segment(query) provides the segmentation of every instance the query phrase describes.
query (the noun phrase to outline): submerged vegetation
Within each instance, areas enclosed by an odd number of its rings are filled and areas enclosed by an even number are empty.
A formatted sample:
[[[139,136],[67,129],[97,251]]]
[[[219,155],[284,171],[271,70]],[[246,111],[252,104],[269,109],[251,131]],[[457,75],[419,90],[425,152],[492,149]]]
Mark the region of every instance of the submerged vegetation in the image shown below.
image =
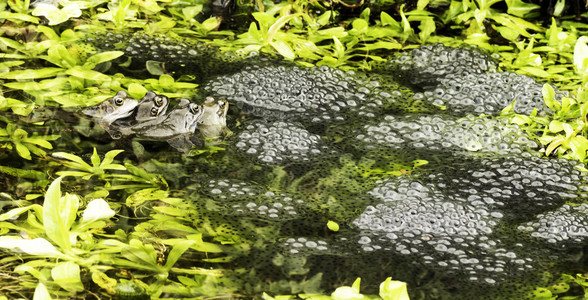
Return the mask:
[[[352,281],[335,271],[310,273],[307,262],[321,263],[323,250],[336,257],[323,261],[339,269],[347,267],[343,251],[321,249],[323,240],[332,237],[345,240],[351,221],[374,202],[365,195],[384,180],[426,169],[429,162],[405,149],[377,154],[343,142],[350,134],[343,125],[315,122],[312,133],[293,123],[243,125],[248,117],[233,108],[228,127],[242,128],[235,147],[228,142],[207,141],[186,156],[168,151],[167,145],[130,140],[113,141],[97,126],[79,113],[80,109],[100,102],[123,90],[138,100],[149,90],[173,98],[203,99],[202,80],[214,78],[219,85],[205,87],[220,95],[226,82],[239,83],[240,76],[224,76],[242,68],[255,75],[258,69],[246,69],[251,65],[326,66],[346,71],[299,72],[300,78],[343,78],[352,73],[358,99],[368,93],[388,93],[382,86],[399,91],[394,97],[412,99],[405,111],[432,114],[448,110],[446,105],[423,105],[409,88],[399,85],[384,71],[393,57],[424,44],[442,43],[448,46],[477,47],[496,60],[498,70],[531,76],[543,83],[541,108],[524,115],[516,110],[517,98],[493,119],[485,117],[438,121],[452,128],[485,126],[499,129],[482,133],[489,136],[506,128],[524,152],[534,141],[544,156],[563,158],[585,163],[588,159],[588,49],[585,24],[571,20],[558,2],[553,11],[555,18],[540,14],[541,6],[519,0],[364,1],[353,3],[342,1],[208,1],[102,0],[56,1],[0,0],[0,226],[1,270],[0,297],[45,299],[66,298],[103,298],[136,299],[166,297],[296,299],[375,299],[442,298],[454,287],[425,271],[410,271],[415,287],[386,277],[368,283],[366,296],[360,293],[360,280]],[[588,292],[586,267],[552,274],[546,271],[519,288],[531,299],[579,299]],[[262,143],[249,137],[261,131],[281,130],[290,139],[313,136],[312,151],[327,158],[303,164],[299,151],[283,152],[286,167],[266,158],[278,150],[294,144]],[[300,250],[318,254],[319,259],[271,252],[270,244],[300,244]],[[333,111],[349,113],[352,101],[329,111],[312,110],[321,121],[336,120]],[[480,150],[480,140],[463,145],[454,138],[447,138],[455,152]],[[140,49],[166,52],[167,58],[141,58]],[[376,131],[402,119],[384,118],[367,129]],[[324,149],[326,141],[347,151],[342,155]],[[396,261],[387,266],[399,275],[407,265]],[[374,113],[368,109],[346,119],[350,122]],[[275,68],[269,80],[284,79],[283,69]],[[233,147],[258,155],[254,160],[233,151]],[[298,232],[316,236],[316,241],[292,237]],[[395,105],[378,103],[383,111],[399,110]],[[473,174],[483,164],[478,162],[464,168]],[[307,214],[313,223],[293,218],[297,214]],[[530,138],[522,142],[512,124]],[[326,280],[340,288],[326,288],[320,284]],[[561,202],[580,206],[566,195]],[[248,195],[255,199],[248,203],[236,201]],[[379,144],[366,136],[363,144]],[[560,178],[578,178],[572,171]],[[498,145],[489,152],[504,154]],[[282,215],[275,221],[271,209]],[[275,207],[264,206],[271,198]],[[432,154],[430,161],[443,159]],[[454,171],[462,166],[447,166]]]

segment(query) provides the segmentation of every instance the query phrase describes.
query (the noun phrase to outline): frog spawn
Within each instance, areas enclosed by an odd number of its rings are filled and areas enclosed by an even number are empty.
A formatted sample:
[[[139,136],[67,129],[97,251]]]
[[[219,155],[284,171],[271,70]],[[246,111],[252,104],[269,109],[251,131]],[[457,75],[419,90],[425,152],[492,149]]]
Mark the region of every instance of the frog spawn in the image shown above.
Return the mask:
[[[498,66],[489,56],[477,51],[473,51],[469,49],[448,47],[441,44],[435,44],[431,45],[425,45],[407,52],[403,53],[395,59],[387,62],[381,67],[380,72],[391,74],[400,81],[411,85],[418,88],[430,88],[439,84],[438,80],[452,74],[461,77],[467,74],[480,74],[490,72],[496,72]]]
[[[360,234],[343,239],[328,239],[327,249],[335,249],[340,244],[353,242],[365,253],[382,253],[382,256],[407,255],[416,256],[418,261],[442,270],[448,270],[468,275],[463,279],[490,284],[506,280],[517,280],[507,274],[537,268],[537,261],[547,256],[536,255],[541,250],[521,246],[524,238],[533,238],[533,232],[545,230],[541,222],[529,223],[529,215],[538,214],[539,220],[556,218],[557,213],[549,213],[567,201],[574,202],[578,194],[584,190],[573,188],[585,180],[573,168],[575,166],[563,161],[547,160],[524,156],[474,161],[478,168],[459,168],[451,164],[457,164],[464,158],[442,162],[448,163],[448,170],[432,170],[415,178],[391,179],[372,190],[371,195],[375,199],[369,211],[367,207],[362,215],[352,217],[352,223]],[[516,99],[515,111],[531,111],[540,108],[536,102],[537,85],[511,74],[495,73],[500,75],[483,74],[488,71],[495,71],[496,65],[487,57],[476,52],[442,46],[424,46],[390,63],[391,67],[384,72],[424,88],[424,93],[415,95],[417,99],[448,107],[451,114],[481,113],[496,114],[502,105]],[[312,106],[314,99],[304,101],[291,100],[300,94],[296,92],[288,94],[293,87],[297,88],[298,80],[314,85],[309,93],[320,96],[321,99],[330,98],[331,104],[346,98],[338,98],[340,91],[327,85],[320,85],[331,80],[319,78],[311,82],[308,75],[316,69],[292,71],[295,76],[288,77],[289,68],[254,67],[230,76],[221,76],[204,85],[205,91],[213,95],[225,95],[245,112],[272,120],[298,121],[301,127],[316,122],[337,122],[355,116],[375,117],[387,103],[396,102],[392,88],[380,89],[379,85],[363,80],[364,77],[357,75],[348,74],[353,81],[356,75],[362,78],[359,85],[352,85],[350,92],[359,99],[367,98],[357,105],[337,105],[332,107],[319,102],[316,106],[318,110],[303,109]],[[390,212],[398,208],[385,195],[379,195],[378,188],[388,187],[389,190],[414,195],[395,203],[407,210],[399,210],[397,213],[419,226],[406,226],[401,231],[383,232],[384,217],[388,219]],[[476,91],[477,99],[485,96],[484,92],[488,85],[484,80],[497,78],[505,84],[504,89],[515,92],[515,95],[489,96],[482,106],[472,105],[476,97],[464,96],[462,100],[459,95],[466,95],[479,84],[483,87]],[[287,239],[282,244],[292,254],[322,252],[314,243],[306,243],[314,239],[304,238]],[[417,229],[428,224],[417,217],[428,214],[440,220],[447,217],[448,226],[430,226],[428,235]],[[244,147],[236,147],[246,152],[263,146],[250,146],[251,133],[256,131],[257,125],[242,131],[250,134],[239,137],[237,143],[242,142]],[[388,144],[375,137],[363,144],[376,151],[391,151]],[[256,215],[259,209],[245,207],[251,203],[270,207],[265,203],[250,201],[234,207],[237,212]],[[526,83],[532,88],[526,90],[532,97],[526,102],[515,91]],[[505,144],[509,146],[519,139],[509,132],[498,137]],[[482,147],[461,147],[462,149],[477,150],[483,154],[485,146],[492,147],[491,140],[480,142]],[[514,235],[508,236],[505,227],[525,225]],[[519,146],[522,149],[530,145],[526,140],[505,153],[518,153]],[[412,128],[401,135],[402,138],[427,129]],[[514,76],[518,86],[511,89],[505,81]],[[489,132],[491,138],[495,131],[492,124],[479,132]],[[455,92],[456,103],[442,97]],[[416,215],[401,215],[416,207]],[[409,138],[412,147],[425,152],[427,147],[418,148]],[[569,221],[576,226],[585,226],[579,221]],[[471,254],[470,249],[480,250],[480,255]],[[443,208],[454,213],[446,217]],[[472,225],[472,232],[463,228],[466,225]],[[420,189],[410,189],[414,181]],[[386,122],[369,126],[384,127]],[[251,154],[259,162],[266,163],[254,154]],[[335,71],[325,68],[325,75]],[[274,79],[282,84],[272,86]],[[235,89],[237,84],[247,92]],[[376,128],[374,134],[385,134]],[[434,125],[424,122],[420,126]],[[289,80],[281,80],[283,74]],[[407,180],[406,184],[395,180]],[[254,100],[265,99],[257,104]],[[444,123],[449,118],[441,117]],[[458,92],[455,83],[460,84]],[[461,145],[458,140],[453,145]],[[270,122],[266,127],[273,128]],[[371,135],[363,133],[369,139]]]
[[[584,203],[576,206],[566,204],[554,211],[550,211],[543,214],[539,214],[535,220],[519,226],[517,229],[524,232],[529,232],[532,237],[544,240],[549,243],[561,248],[562,243],[570,243],[579,244],[584,242],[588,237],[588,204]]]
[[[306,215],[305,211],[308,205],[300,198],[281,193],[275,193],[260,186],[235,180],[210,180],[206,187],[206,193],[213,199],[218,201],[216,204],[222,207],[221,211],[226,214],[233,215],[246,216],[270,220],[281,220],[296,219]]]
[[[542,249],[533,249],[528,242],[529,237],[539,237],[556,242],[566,242],[566,236],[570,236],[570,241],[585,237],[582,233],[588,232],[588,223],[580,216],[586,216],[588,208],[584,203],[576,209],[565,205],[554,213],[548,211],[567,201],[574,201],[580,189],[586,189],[586,176],[574,169],[575,163],[564,160],[548,160],[528,156],[487,159],[483,159],[479,167],[455,167],[451,172],[433,171],[416,179],[403,176],[383,181],[368,193],[376,199],[375,204],[369,206],[351,223],[362,232],[356,241],[363,251],[391,251],[400,255],[416,255],[422,263],[436,268],[467,275],[469,280],[485,283],[494,283],[509,279],[504,274],[516,274],[538,268],[534,261],[538,258],[545,260],[552,259],[557,252],[544,254]],[[537,221],[522,223],[517,229],[526,232],[527,236],[519,236],[517,241],[505,234],[505,227],[518,223],[528,214],[538,214]],[[581,183],[581,188],[565,182]],[[572,239],[571,230],[579,233]]]
[[[468,74],[463,76],[457,75],[449,75],[443,78],[439,79],[440,83],[434,90],[415,95],[414,97],[423,98],[435,105],[444,106],[450,114],[463,115],[468,113],[497,115],[514,100],[513,112],[529,115],[535,110],[540,113],[548,110],[543,101],[542,88],[543,84],[536,81],[531,77],[508,72],[500,73]],[[564,94],[558,93],[558,99]]]
[[[468,205],[467,200],[439,191],[431,184],[423,185],[417,181],[402,178],[383,183],[368,193],[383,202],[367,208],[352,224],[362,231],[356,241],[362,250],[367,252],[383,250],[390,251],[403,255],[418,255],[424,264],[450,271],[466,273],[469,280],[495,283],[508,268],[515,267],[519,272],[531,268],[531,259],[519,256],[514,252],[500,248],[500,239],[489,238],[503,215],[498,212],[492,212],[486,209],[482,203],[478,205]]]
[[[387,87],[385,91],[379,88],[378,82],[370,81],[367,76],[352,72],[346,72],[326,67],[304,69],[297,67],[289,68],[281,67],[248,67],[239,73],[219,77],[204,86],[204,90],[215,97],[224,98],[238,106],[244,113],[267,118],[292,121],[329,122],[346,120],[346,115],[355,115],[372,116],[384,103],[393,102],[402,95],[386,92],[396,90],[398,85]]]
[[[243,131],[238,135],[235,147],[239,150],[251,156],[264,163],[271,164],[279,164],[289,162],[307,162],[317,158],[320,155],[335,153],[327,147],[318,135],[312,134],[305,129],[299,124],[279,121],[270,123],[259,121],[247,125]]]
[[[426,115],[413,117],[387,115],[384,120],[376,125],[365,125],[362,131],[354,137],[364,143],[368,149],[372,149],[383,146],[395,148],[400,148],[408,146],[433,151],[453,151],[458,150],[488,153],[507,154],[521,153],[537,147],[536,143],[528,139],[526,135],[522,133],[519,127],[503,119],[492,119],[469,116],[462,118],[456,118],[443,115],[430,116]]]

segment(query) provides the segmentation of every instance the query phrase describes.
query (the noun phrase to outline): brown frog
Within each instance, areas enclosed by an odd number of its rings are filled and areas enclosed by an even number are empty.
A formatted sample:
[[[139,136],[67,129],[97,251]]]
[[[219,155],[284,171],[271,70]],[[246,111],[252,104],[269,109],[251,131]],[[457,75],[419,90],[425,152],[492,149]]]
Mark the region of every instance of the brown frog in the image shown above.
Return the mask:
[[[205,101],[202,105],[203,109],[203,113],[202,117],[198,123],[198,129],[203,138],[215,138],[220,136],[227,131],[226,124],[226,117],[229,105],[227,101],[223,100],[216,100],[211,97],[207,97]]]
[[[91,107],[87,108],[82,111],[85,114],[93,117],[101,127],[108,131],[111,124],[117,120],[126,118],[132,115],[135,111],[135,109],[139,103],[133,98],[129,97],[127,93],[123,91],[119,91],[115,96]]]

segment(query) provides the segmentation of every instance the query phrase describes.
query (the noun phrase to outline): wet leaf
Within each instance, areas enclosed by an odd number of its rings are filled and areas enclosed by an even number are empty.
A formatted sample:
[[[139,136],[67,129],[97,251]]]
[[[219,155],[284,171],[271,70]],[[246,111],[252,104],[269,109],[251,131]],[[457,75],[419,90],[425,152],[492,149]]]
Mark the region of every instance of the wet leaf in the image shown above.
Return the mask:
[[[71,244],[69,235],[70,229],[68,225],[71,215],[75,216],[79,204],[77,196],[66,197],[62,197],[60,186],[62,178],[61,176],[51,183],[45,195],[45,200],[43,204],[43,224],[47,237],[61,248],[67,251],[71,250]]]
[[[329,220],[327,223],[327,228],[328,226],[329,230],[336,232],[339,231],[339,226],[336,222],[332,221]]]
[[[54,268],[51,269],[51,275],[55,283],[56,283],[62,288],[72,293],[84,291],[84,287],[81,281],[80,272],[80,266],[74,262],[69,261],[65,262],[61,262],[56,264]]]

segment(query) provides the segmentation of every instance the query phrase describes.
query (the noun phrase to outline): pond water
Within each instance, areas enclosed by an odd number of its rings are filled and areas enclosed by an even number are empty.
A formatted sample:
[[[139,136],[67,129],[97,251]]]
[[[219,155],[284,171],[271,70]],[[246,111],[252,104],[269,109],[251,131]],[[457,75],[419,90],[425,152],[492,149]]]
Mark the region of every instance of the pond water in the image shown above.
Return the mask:
[[[528,115],[535,109],[541,114],[549,113],[542,100],[542,84],[529,77],[498,71],[495,61],[478,51],[433,45],[422,47],[394,58],[370,74],[337,70],[325,67],[302,68],[258,57],[242,58],[214,56],[209,50],[147,37],[136,37],[122,49],[140,65],[145,60],[169,57],[168,50],[178,55],[165,66],[178,76],[189,73],[199,76],[199,101],[208,96],[229,101],[228,127],[232,132],[221,145],[227,149],[207,156],[185,157],[162,142],[141,141],[146,151],[136,159],[138,165],[165,176],[174,192],[184,199],[185,216],[197,228],[206,228],[225,238],[229,254],[230,262],[196,262],[195,266],[233,269],[230,279],[243,285],[243,293],[259,295],[263,291],[283,294],[328,291],[362,277],[362,293],[377,293],[378,284],[388,276],[407,282],[413,299],[517,298],[535,287],[546,283],[546,272],[555,278],[560,271],[583,270],[582,252],[588,233],[587,181],[574,162],[541,157],[536,143],[498,114],[515,99],[514,112]],[[108,35],[92,41],[106,49],[122,38]],[[90,141],[110,141],[107,133],[99,132],[89,136]],[[327,228],[327,221],[335,221],[340,228],[337,232]],[[131,148],[124,140],[116,145]]]

